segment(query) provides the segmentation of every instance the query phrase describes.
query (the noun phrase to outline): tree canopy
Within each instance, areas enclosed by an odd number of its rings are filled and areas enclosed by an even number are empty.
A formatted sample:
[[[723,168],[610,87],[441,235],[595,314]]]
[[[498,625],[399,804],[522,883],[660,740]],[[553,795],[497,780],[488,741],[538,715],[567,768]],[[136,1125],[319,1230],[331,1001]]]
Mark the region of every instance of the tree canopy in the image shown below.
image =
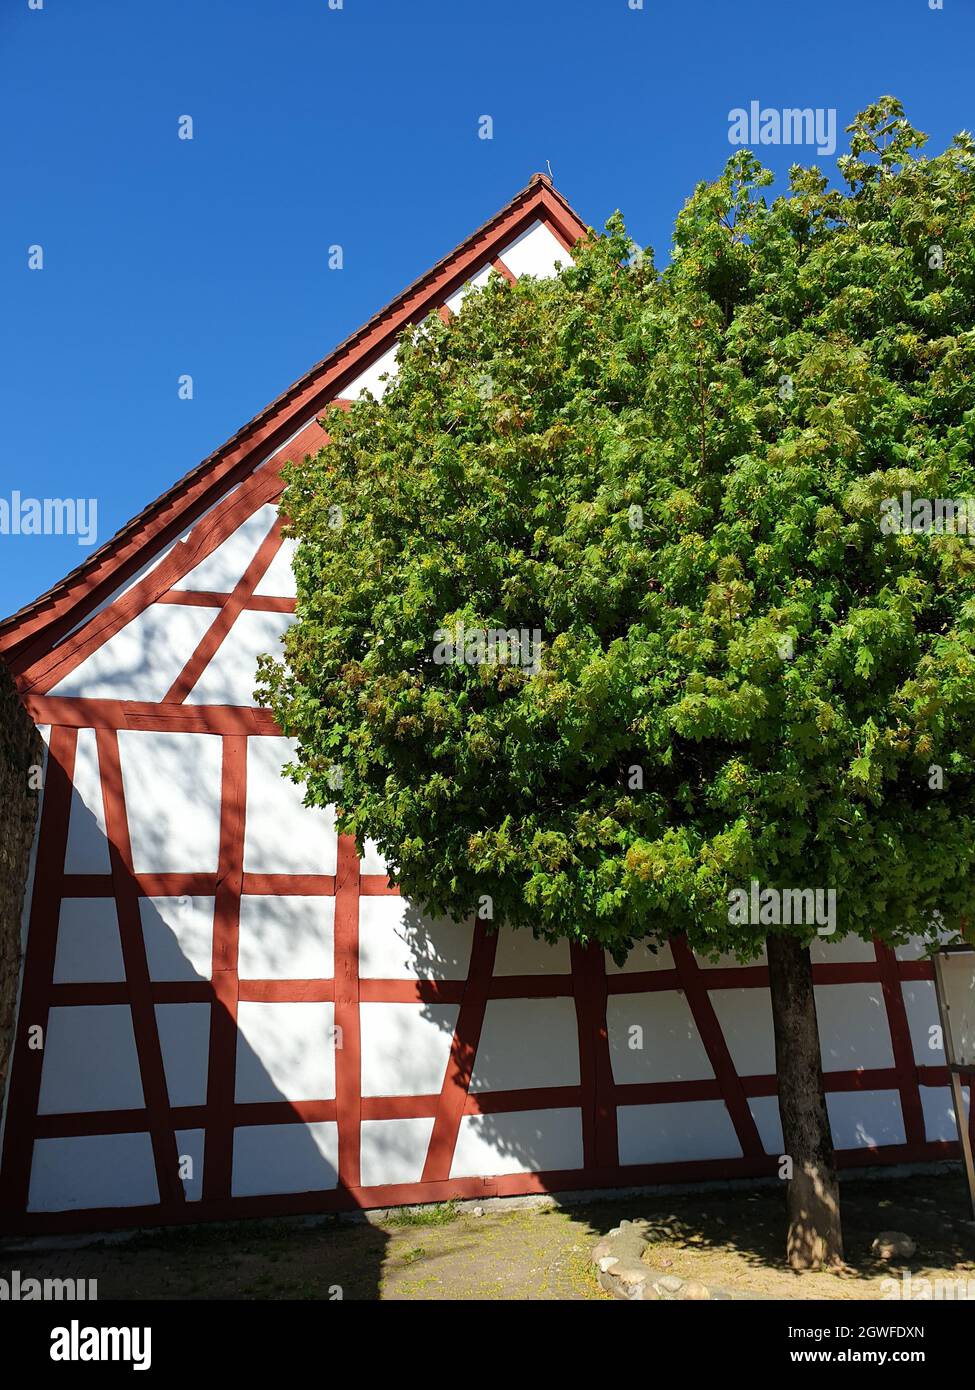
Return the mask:
[[[405,894],[457,919],[489,906],[493,921],[605,944],[618,955],[635,939],[686,932],[699,950],[757,951],[770,925],[729,922],[729,893],[750,884],[836,890],[837,931],[897,940],[938,920],[956,930],[972,911],[975,839],[975,513],[953,505],[975,496],[975,141],[965,132],[935,158],[888,97],[856,118],[835,187],[819,169],[795,166],[780,197],[753,154],[737,152],[716,181],[699,184],[678,217],[667,268],[632,247],[619,215],[578,247],[560,276],[511,284],[496,275],[446,324],[433,315],[402,344],[398,372],[382,396],[327,413],[328,446],[288,470],[282,508],[296,539],[297,613],[280,662],[263,661],[261,697],[299,748],[292,770],[313,804],[339,803],[340,829],[377,841]]]

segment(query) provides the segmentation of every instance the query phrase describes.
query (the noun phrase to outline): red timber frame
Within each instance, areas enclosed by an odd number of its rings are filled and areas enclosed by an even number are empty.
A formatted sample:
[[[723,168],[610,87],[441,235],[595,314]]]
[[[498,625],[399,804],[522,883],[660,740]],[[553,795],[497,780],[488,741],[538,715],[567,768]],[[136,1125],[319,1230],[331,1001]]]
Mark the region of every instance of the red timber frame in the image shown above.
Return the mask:
[[[606,975],[603,952],[572,945],[569,974],[493,976],[496,938],[477,926],[467,980],[380,980],[359,978],[359,901],[365,896],[396,893],[385,877],[361,873],[354,841],[339,836],[337,874],[296,875],[243,873],[243,826],[246,798],[246,738],[277,732],[269,720],[245,733],[225,710],[197,708],[198,724],[224,741],[220,789],[220,854],[216,873],[136,873],[132,864],[112,709],[86,712],[85,727],[95,725],[111,864],[110,875],[63,873],[78,724],[58,723],[51,732],[26,962],[8,1107],[1,1196],[4,1230],[44,1232],[390,1205],[414,1201],[773,1174],[777,1160],[762,1149],[747,1098],[775,1095],[775,1076],[738,1076],[711,1004],[709,989],[769,986],[766,966],[702,967],[683,940],[672,942],[674,969]],[[145,1105],[139,1109],[38,1115],[42,1053],[28,1048],[28,1031],[58,1005],[131,1004]],[[235,1102],[236,1007],[245,1001],[333,1001],[343,1046],[335,1051],[335,1098],[319,1101]],[[948,1086],[947,1068],[915,1066],[900,983],[933,977],[925,960],[897,960],[891,949],[877,945],[876,960],[813,966],[816,984],[873,983],[883,988],[896,1067],[827,1073],[827,1091],[897,1091],[904,1117],[905,1144],[840,1152],[841,1166],[927,1161],[956,1155],[957,1144],[925,1141],[919,1086]],[[150,1131],[160,1204],[68,1212],[26,1212],[33,1141],[40,1138]],[[470,1092],[474,1056],[488,998],[574,998],[579,1035],[580,1085],[510,1091]],[[359,1002],[422,1002],[460,1005],[445,1078],[439,1094],[365,1097],[360,1089]],[[335,897],[334,977],[316,980],[238,980],[235,939],[242,892]],[[605,1019],[608,995],[682,990],[715,1075],[709,1080],[622,1084],[613,1081]],[[451,1161],[463,1114],[579,1107],[583,1121],[584,1168],[479,1179],[450,1179]],[[231,1197],[231,1150],[235,1127],[295,1122],[334,1119],[338,1124],[338,1185],[334,1190],[266,1197]],[[741,1146],[741,1158],[619,1166],[615,1114],[621,1106],[704,1099],[724,1101]],[[139,897],[183,894],[215,898],[211,980],[161,983],[150,980],[139,924]],[[53,984],[59,902],[68,896],[116,899],[125,965],[125,983]],[[170,1106],[153,1005],[204,1001],[211,1006],[206,1105]],[[420,1183],[363,1188],[359,1173],[359,1122],[430,1115],[435,1123]],[[177,1130],[204,1129],[203,1198],[187,1202],[177,1177]]]
[[[766,966],[703,967],[680,938],[672,943],[674,968],[609,976],[602,951],[573,945],[566,974],[494,976],[496,938],[477,926],[466,981],[359,979],[358,925],[361,897],[397,893],[383,875],[362,875],[353,840],[340,836],[336,875],[248,874],[243,869],[247,737],[277,733],[267,716],[243,732],[235,711],[197,706],[191,726],[222,737],[219,862],[215,873],[136,873],[132,865],[113,705],[93,712],[89,703],[77,721],[57,723],[52,729],[14,1065],[9,1093],[0,1200],[4,1230],[29,1233],[106,1228],[243,1216],[326,1211],[483,1196],[772,1174],[778,1161],[764,1152],[747,1099],[775,1095],[775,1075],[738,1076],[710,1001],[710,989],[768,986]],[[130,1004],[145,1103],[141,1109],[38,1115],[42,1054],[27,1047],[27,1032],[56,1005]],[[238,1103],[234,1098],[237,1005],[246,1000],[268,1002],[333,1001],[343,1047],[336,1049],[335,1099]],[[888,947],[877,945],[875,961],[814,965],[817,984],[872,983],[882,987],[896,1064],[891,1068],[828,1072],[826,1091],[897,1091],[907,1140],[900,1145],[840,1152],[842,1167],[954,1157],[957,1144],[925,1141],[919,1087],[948,1085],[946,1067],[918,1067],[914,1059],[900,982],[932,978],[927,961],[899,961]],[[146,1206],[46,1213],[26,1211],[33,1143],[41,1138],[149,1131],[161,1202]],[[573,998],[579,1036],[579,1085],[472,1093],[470,1081],[486,1005],[490,999]],[[445,1080],[438,1094],[376,1097],[361,1094],[358,1003],[455,1003],[459,1009]],[[606,1019],[608,996],[670,990],[683,992],[715,1075],[707,1080],[625,1084],[613,1082]],[[241,893],[335,896],[334,973],[330,979],[238,979],[237,935]],[[463,1115],[574,1107],[582,1114],[584,1165],[578,1170],[451,1180],[450,1165]],[[338,1121],[338,1186],[332,1190],[276,1196],[231,1197],[232,1132],[240,1126],[324,1120]],[[616,1110],[630,1104],[723,1100],[742,1148],[740,1158],[621,1166],[617,1149]],[[140,930],[139,897],[182,894],[215,898],[211,979],[193,982],[152,982]],[[88,896],[116,899],[126,975],[124,983],[54,984],[53,971],[60,900]],[[207,1102],[198,1106],[169,1105],[154,1005],[200,1001],[211,1004]],[[96,728],[101,785],[111,857],[111,874],[64,874],[75,750],[80,726]],[[421,1182],[366,1188],[359,1178],[360,1121],[432,1116],[433,1128]],[[177,1175],[177,1130],[204,1129],[203,1199],[187,1202]],[[147,728],[147,716],[123,708],[123,727]],[[165,717],[153,727],[173,728]]]
[[[186,697],[242,610],[288,611],[294,603],[254,593],[282,541],[276,523],[231,593],[174,591],[173,585],[258,509],[280,497],[279,456],[309,453],[326,439],[314,415],[385,351],[404,326],[436,308],[486,262],[506,273],[497,251],[540,219],[570,248],[586,229],[545,179],[537,177],[500,214],[260,416],[62,585],[0,630],[0,643],[34,719],[52,727],[30,911],[27,950],[8,1094],[0,1184],[0,1225],[7,1231],[39,1233],[371,1207],[469,1197],[773,1174],[778,1160],[764,1152],[748,1100],[775,1095],[774,1075],[738,1076],[708,993],[712,989],[768,986],[766,967],[703,967],[683,941],[673,942],[674,968],[610,976],[601,950],[572,945],[565,974],[496,976],[496,938],[476,926],[467,979],[446,981],[359,978],[359,903],[363,897],[397,893],[383,875],[362,874],[353,840],[339,836],[336,875],[253,874],[243,871],[248,739],[280,733],[268,710],[187,704]],[[119,756],[119,730],[207,732],[222,739],[218,861],[215,873],[136,873],[133,864]],[[27,1045],[31,1027],[46,1026],[52,1006],[130,1004],[145,1106],[138,1109],[38,1114],[43,1053]],[[238,1103],[235,1099],[236,1009],[243,1002],[332,1001],[342,1046],[335,1051],[335,1099]],[[843,1167],[954,1157],[958,1144],[926,1141],[919,1087],[948,1087],[947,1068],[916,1066],[901,984],[933,977],[926,961],[899,961],[890,949],[877,944],[874,961],[815,965],[817,984],[868,982],[882,987],[895,1062],[892,1068],[827,1073],[827,1091],[897,1091],[903,1113],[905,1144],[841,1152]],[[51,697],[49,689],[153,602],[206,605],[219,611],[161,702]],[[33,1148],[36,1139],[136,1132],[149,1134],[160,1201],[146,1206],[28,1213],[27,1206]],[[486,1008],[490,999],[573,999],[579,1038],[579,1085],[482,1092],[469,1086]],[[437,1094],[375,1097],[361,1094],[359,1004],[372,1002],[456,1004],[458,1015],[443,1085]],[[607,1025],[609,996],[667,990],[684,994],[714,1074],[708,1080],[621,1084],[613,1079]],[[334,964],[331,978],[240,980],[237,965],[240,901],[243,893],[334,897]],[[565,1107],[581,1111],[584,1163],[578,1169],[452,1180],[451,1162],[463,1116]],[[338,1131],[338,1183],[331,1191],[252,1197],[231,1196],[233,1134],[237,1127],[335,1120]],[[618,1155],[617,1114],[626,1105],[722,1100],[741,1144],[740,1158],[622,1166]],[[140,922],[139,899],[183,894],[213,897],[215,905],[210,979],[160,983],[150,977]],[[55,984],[53,978],[60,903],[78,897],[114,898],[117,908],[126,980],[117,983]],[[203,1106],[172,1106],[169,1100],[154,1006],[184,1001],[210,1004],[207,1095]],[[78,731],[94,728],[111,863],[108,875],[64,873]],[[429,1116],[434,1123],[420,1182],[364,1188],[359,1150],[361,1121]],[[189,1202],[177,1174],[177,1130],[205,1132],[202,1198]],[[100,609],[127,579],[206,511],[208,518],[130,589]]]

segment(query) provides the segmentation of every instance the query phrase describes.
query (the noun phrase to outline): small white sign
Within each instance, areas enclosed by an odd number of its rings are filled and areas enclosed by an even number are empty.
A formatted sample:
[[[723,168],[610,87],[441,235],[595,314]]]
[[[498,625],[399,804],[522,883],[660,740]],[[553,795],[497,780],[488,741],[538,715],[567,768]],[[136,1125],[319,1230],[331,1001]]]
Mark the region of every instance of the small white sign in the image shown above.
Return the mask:
[[[939,959],[943,997],[945,1007],[946,1053],[949,1064],[975,1069],[975,950],[942,952]]]

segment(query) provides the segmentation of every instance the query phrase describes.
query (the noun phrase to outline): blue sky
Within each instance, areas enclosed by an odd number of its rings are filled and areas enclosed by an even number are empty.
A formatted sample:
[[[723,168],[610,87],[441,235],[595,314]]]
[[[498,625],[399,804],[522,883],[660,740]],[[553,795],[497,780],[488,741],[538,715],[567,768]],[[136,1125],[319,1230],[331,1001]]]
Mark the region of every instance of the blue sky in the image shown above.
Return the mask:
[[[836,107],[839,131],[866,102],[893,91],[936,149],[974,122],[971,67],[975,46],[975,0],[945,0],[940,12],[921,0],[647,0],[637,11],[625,0],[349,0],[335,11],[326,0],[42,0],[1,1],[0,10],[0,407],[0,497],[96,497],[99,544],[492,213],[550,161],[557,186],[591,224],[622,208],[633,235],[665,256],[674,217],[697,180],[717,175],[729,154],[728,112],[755,100],[772,107]],[[90,553],[71,536],[0,536],[0,615],[41,593]],[[759,153],[779,173],[809,152],[768,146]],[[344,246],[344,270],[328,271],[328,246]],[[494,140],[477,139],[478,117],[493,116]],[[193,116],[194,140],[177,139],[179,117]],[[44,270],[27,269],[31,245],[43,246]],[[178,399],[178,379],[193,375],[194,400]]]

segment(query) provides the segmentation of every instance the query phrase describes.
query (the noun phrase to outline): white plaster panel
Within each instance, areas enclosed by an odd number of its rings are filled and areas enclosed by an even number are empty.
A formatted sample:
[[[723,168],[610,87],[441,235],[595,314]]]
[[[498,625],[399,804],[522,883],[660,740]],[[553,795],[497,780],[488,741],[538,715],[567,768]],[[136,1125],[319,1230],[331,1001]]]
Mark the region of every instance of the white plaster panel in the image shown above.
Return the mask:
[[[572,258],[552,231],[542,222],[536,221],[511,243],[498,253],[500,259],[517,279],[526,274],[539,278],[546,278],[557,274],[559,264],[564,267],[572,264]]]
[[[28,1211],[62,1211],[108,1207],[115,1208],[154,1204],[159,1201],[151,1139],[147,1132],[37,1139],[34,1144],[28,1202]]]
[[[56,1114],[118,1109],[141,1108],[144,1102],[131,1013],[129,1005],[77,1005],[50,1009],[44,1048],[39,1106],[39,1114]]]
[[[487,1002],[471,1080],[471,1091],[515,1090],[555,1086],[574,1086],[580,1084],[578,1025],[574,1000],[570,998],[492,999]]]
[[[739,1076],[768,1075],[776,1071],[773,1023],[769,990],[764,988],[746,987],[741,989],[722,989],[709,991],[709,996],[737,1072]]]
[[[261,596],[293,598],[297,596],[296,583],[292,565],[297,548],[297,541],[289,537],[285,537],[270,564],[255,589],[255,594]]]
[[[396,1003],[362,1003],[360,1009],[362,1094],[366,1096],[419,1095],[439,1094],[445,1077],[458,1010],[456,1005]]]
[[[454,923],[447,919],[431,919],[401,896],[379,896],[359,898],[359,946],[360,976],[373,979],[425,979],[448,980],[466,979],[469,967],[473,933],[472,923]]]
[[[154,981],[193,981],[211,978],[213,925],[215,904],[214,897],[182,895],[149,897],[138,900],[150,978]]]
[[[784,1142],[777,1096],[749,1097],[747,1102],[760,1137],[764,1151],[769,1155],[780,1156],[784,1151]]]
[[[922,1066],[945,1066],[944,1048],[940,1040],[940,1025],[934,981],[901,981],[902,990],[915,1061]],[[931,1029],[939,1030],[932,1039]]]
[[[247,759],[247,808],[244,845],[244,871],[260,873],[329,875],[336,873],[337,845],[333,809],[303,806],[304,789],[281,775],[281,768],[294,757],[295,747],[293,740],[281,737],[253,737],[248,740]]]
[[[168,691],[219,611],[215,609],[169,604],[153,604],[141,612],[51,688],[49,695],[159,702]]]
[[[335,1121],[238,1127],[234,1130],[232,1195],[241,1196],[322,1191],[336,1187],[338,1179],[338,1131]]]
[[[649,1164],[740,1157],[741,1150],[733,1124],[722,1100],[619,1106],[617,1112],[620,1165]]]
[[[413,1118],[367,1121],[361,1122],[360,1139],[361,1179],[363,1186],[381,1186],[391,1184],[420,1182],[434,1123],[433,1116]]]
[[[494,977],[507,977],[521,975],[571,974],[571,960],[568,940],[563,939],[553,943],[534,937],[528,929],[514,930],[503,928],[498,932],[494,971]]]
[[[72,785],[68,834],[64,872],[72,874],[108,874],[111,870],[110,854],[106,833],[103,798],[100,782],[95,729],[79,729]]]
[[[928,957],[934,944],[941,946],[951,944],[958,944],[959,939],[956,933],[943,927],[937,927],[933,922],[931,936],[912,935],[905,944],[895,947],[895,956],[900,960],[915,960],[924,959]]]
[[[360,861],[360,875],[375,875],[388,876],[388,864],[374,840],[367,838],[364,843],[362,855]]]
[[[281,636],[295,620],[295,614],[249,610],[244,610],[237,617],[223,641],[187,696],[186,703],[256,707],[258,703],[254,696],[259,655],[281,656]]]
[[[876,951],[872,941],[866,941],[854,935],[850,934],[841,938],[815,936],[810,945],[810,955],[813,963],[831,964],[849,962],[876,962]]]
[[[57,984],[114,981],[124,981],[125,975],[115,900],[110,898],[66,898],[61,901],[53,981]]]
[[[607,1028],[614,1081],[618,1084],[696,1080],[713,1078],[713,1071],[686,999],[679,991],[656,991],[643,993],[612,995],[607,999]],[[642,1035],[631,1031],[642,1028]]]
[[[203,1002],[155,1004],[155,1012],[170,1105],[176,1107],[206,1104],[210,1021],[210,1004]]]
[[[187,1201],[198,1201],[202,1198],[205,1137],[205,1129],[176,1130],[177,1151],[180,1161],[187,1159],[191,1162],[191,1171],[186,1171],[182,1181]]]
[[[451,312],[456,314],[460,313],[464,300],[473,288],[483,288],[489,281],[492,267],[488,265],[480,270],[458,290],[449,296],[445,301],[446,306]]]
[[[335,1068],[334,1005],[327,1002],[264,1002],[242,1001],[238,1004],[238,1031],[235,1097],[239,1103],[333,1099],[335,1095]]]
[[[633,947],[622,966],[617,966],[608,951],[605,955],[606,969],[607,975],[615,975],[673,969],[675,965],[671,948],[668,942],[659,943],[655,953],[644,943],[640,942]]]
[[[120,730],[118,734],[123,781],[134,868],[137,873],[180,872],[216,872],[218,858],[222,753],[220,737],[208,734]]]
[[[451,1178],[498,1176],[523,1172],[552,1172],[581,1169],[583,1165],[582,1113],[576,1108],[554,1108],[514,1112],[463,1115],[450,1170]]]
[[[173,585],[173,589],[220,593],[230,593],[240,580],[277,517],[277,507],[269,502],[258,509],[207,556]]]
[[[919,1087],[924,1118],[926,1140],[930,1142],[944,1141],[957,1142],[958,1136],[952,1093],[950,1087],[923,1087]],[[970,1111],[970,1088],[964,1086],[963,1094],[966,1122]]]
[[[855,1091],[826,1093],[827,1107],[835,1148],[849,1149],[897,1144],[903,1144],[906,1140],[899,1094],[895,1091]]]
[[[378,400],[382,399],[389,383],[381,380],[384,375],[394,377],[397,372],[396,355],[397,343],[388,349],[367,369],[341,390],[340,399],[355,400],[368,391]]]
[[[885,1004],[881,984],[854,984],[818,985],[814,987],[819,1028],[823,1069],[827,1072],[841,1070],[887,1068],[894,1065]]]
[[[334,973],[334,897],[246,894],[240,900],[238,972],[241,979],[310,979],[331,978]]]

